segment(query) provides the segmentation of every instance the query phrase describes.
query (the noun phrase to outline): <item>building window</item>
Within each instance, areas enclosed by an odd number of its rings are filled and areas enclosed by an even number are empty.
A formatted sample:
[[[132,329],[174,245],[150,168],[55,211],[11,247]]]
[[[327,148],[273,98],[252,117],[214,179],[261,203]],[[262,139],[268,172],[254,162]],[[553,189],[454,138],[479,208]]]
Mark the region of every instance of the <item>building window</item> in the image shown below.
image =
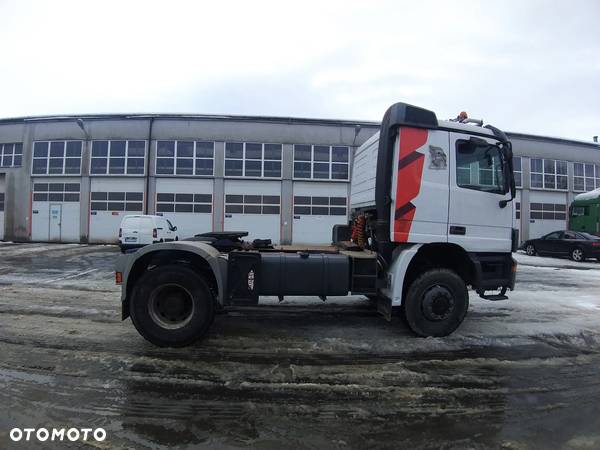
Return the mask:
[[[514,157],[513,158],[513,170],[515,182],[515,186],[518,188],[522,188],[522,158],[517,156],[516,156]]]
[[[516,202],[515,205],[515,219],[520,219],[521,215],[521,204],[520,202]]]
[[[559,160],[539,159],[531,159],[530,162],[531,175],[530,173],[531,188],[555,190],[567,190],[567,162]]]
[[[3,212],[5,209],[5,195],[4,193],[0,193],[0,212]]]
[[[182,213],[212,213],[212,194],[186,193],[157,193],[157,197],[156,210],[159,214],[171,212]]]
[[[32,175],[80,175],[81,171],[81,163],[82,141],[38,141],[34,143],[32,171]]]
[[[106,140],[94,140],[92,143],[92,148],[90,166],[90,175],[144,175],[145,171],[146,141]]]
[[[33,196],[33,201],[54,202],[79,202],[80,198],[80,183],[34,183]]]
[[[5,144],[0,144],[0,167],[18,167],[22,166],[22,143],[7,143]]]
[[[553,220],[566,220],[566,207],[564,204],[542,203],[530,203],[530,219]]]
[[[342,146],[302,145],[294,145],[294,178],[299,179],[338,180],[348,181],[349,177],[349,147]]]
[[[261,214],[265,215],[270,214],[280,214],[280,196],[272,195],[225,195],[225,214]]]
[[[309,196],[294,196],[294,215],[322,215],[343,216],[347,216],[347,199],[343,197]]]
[[[580,163],[574,163],[574,191],[579,192],[585,192],[600,188],[600,165]]]
[[[91,192],[91,211],[116,211],[139,212],[143,212],[143,202],[144,196],[143,192]]]
[[[230,177],[276,178],[281,178],[282,154],[282,144],[276,144],[248,143],[232,142],[225,142],[225,176]]]
[[[214,165],[214,142],[190,141],[157,141],[156,175],[202,176],[212,176]]]

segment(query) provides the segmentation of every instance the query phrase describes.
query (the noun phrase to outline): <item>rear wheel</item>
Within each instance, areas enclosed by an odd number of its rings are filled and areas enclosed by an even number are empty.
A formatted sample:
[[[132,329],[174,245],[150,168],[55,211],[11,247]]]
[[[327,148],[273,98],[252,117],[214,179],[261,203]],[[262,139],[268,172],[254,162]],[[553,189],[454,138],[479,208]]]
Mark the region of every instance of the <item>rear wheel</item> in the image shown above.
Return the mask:
[[[420,336],[448,336],[460,325],[467,313],[469,301],[467,288],[463,280],[454,272],[448,269],[432,269],[419,276],[409,287],[404,304],[404,310],[406,321],[413,332]]]
[[[140,334],[151,343],[163,347],[180,347],[192,344],[206,334],[214,316],[214,298],[207,284],[202,277],[190,268],[182,265],[170,265],[158,267],[145,273],[136,283],[131,300],[130,310],[133,323]]]
[[[573,261],[580,262],[584,261],[585,257],[584,253],[582,249],[578,247],[572,249],[570,253],[570,257]]]
[[[528,244],[526,247],[526,251],[527,255],[531,256],[535,256],[537,252],[533,244]]]

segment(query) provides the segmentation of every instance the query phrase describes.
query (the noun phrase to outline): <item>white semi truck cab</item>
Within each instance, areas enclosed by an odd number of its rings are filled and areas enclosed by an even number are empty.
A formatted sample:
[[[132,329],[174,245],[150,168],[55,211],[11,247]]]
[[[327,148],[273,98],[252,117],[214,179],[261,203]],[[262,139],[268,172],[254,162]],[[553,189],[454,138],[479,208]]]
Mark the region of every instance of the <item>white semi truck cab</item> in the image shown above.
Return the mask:
[[[177,242],[154,244],[118,258],[116,280],[122,287],[122,319],[131,318],[136,328],[144,338],[159,346],[186,346],[207,334],[216,312],[233,305],[257,305],[260,296],[318,296],[365,295],[375,303],[379,311],[389,320],[395,310],[404,315],[411,331],[420,336],[445,336],[453,332],[465,318],[469,302],[468,287],[486,300],[504,300],[507,290],[514,288],[516,264],[512,257],[518,242],[517,230],[512,228],[515,191],[511,145],[503,132],[489,125],[484,127],[439,120],[432,111],[398,102],[385,112],[379,132],[357,149],[353,161],[351,193],[351,222],[347,225],[333,227],[332,245],[327,247],[271,246],[269,240],[242,241],[247,232],[214,232]]]

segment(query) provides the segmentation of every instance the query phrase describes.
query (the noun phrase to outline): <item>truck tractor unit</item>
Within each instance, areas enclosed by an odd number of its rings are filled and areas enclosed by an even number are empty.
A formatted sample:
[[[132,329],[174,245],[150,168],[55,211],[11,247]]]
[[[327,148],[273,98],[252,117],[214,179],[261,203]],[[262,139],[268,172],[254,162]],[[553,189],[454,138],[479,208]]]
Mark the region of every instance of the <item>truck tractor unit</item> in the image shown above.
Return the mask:
[[[600,188],[594,190],[576,195],[569,209],[569,230],[585,232],[600,236]]]
[[[185,347],[206,335],[216,313],[235,305],[257,305],[261,296],[317,296],[324,300],[329,296],[365,295],[388,320],[399,313],[417,336],[446,336],[456,330],[465,317],[469,304],[469,288],[486,300],[504,300],[508,289],[514,289],[516,264],[512,257],[518,242],[517,230],[512,228],[514,189],[511,145],[502,131],[490,125],[482,126],[438,120],[434,112],[403,103],[395,103],[384,115],[379,132],[357,149],[353,157],[350,204],[351,215],[348,224],[333,226],[331,246],[272,245],[268,239],[244,242],[247,232],[230,231],[207,233],[187,240],[149,245],[134,253],[121,255],[117,264],[116,280],[122,289],[122,319],[130,317],[139,334],[157,346]]]

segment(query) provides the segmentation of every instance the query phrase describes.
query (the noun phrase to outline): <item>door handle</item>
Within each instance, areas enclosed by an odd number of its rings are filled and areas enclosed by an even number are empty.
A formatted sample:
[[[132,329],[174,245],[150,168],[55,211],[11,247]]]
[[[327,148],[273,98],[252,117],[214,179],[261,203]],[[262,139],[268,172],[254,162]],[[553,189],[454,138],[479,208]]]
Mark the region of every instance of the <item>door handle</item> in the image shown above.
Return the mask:
[[[450,226],[450,228],[449,233],[453,235],[466,235],[466,227],[460,226]]]

